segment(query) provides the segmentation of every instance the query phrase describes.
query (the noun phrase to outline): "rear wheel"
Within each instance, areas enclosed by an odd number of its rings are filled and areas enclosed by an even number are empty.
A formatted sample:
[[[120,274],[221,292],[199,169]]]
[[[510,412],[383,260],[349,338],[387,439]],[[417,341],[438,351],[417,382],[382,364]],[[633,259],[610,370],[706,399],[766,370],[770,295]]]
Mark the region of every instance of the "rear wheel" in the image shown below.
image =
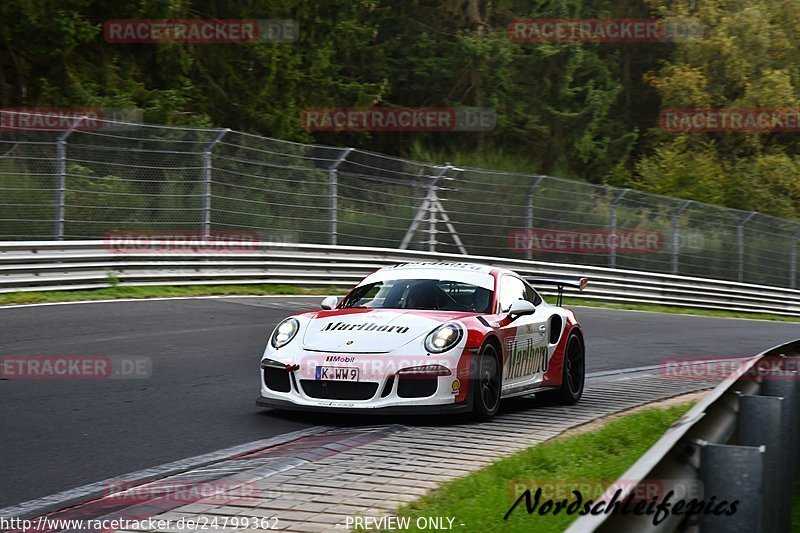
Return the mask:
[[[487,420],[493,417],[499,409],[502,381],[499,359],[496,348],[489,342],[482,348],[478,357],[473,390],[473,417],[478,420]]]
[[[562,385],[556,390],[545,391],[536,395],[540,399],[548,403],[564,405],[574,405],[580,400],[584,388],[585,374],[585,348],[579,335],[571,332],[566,345],[562,373]]]

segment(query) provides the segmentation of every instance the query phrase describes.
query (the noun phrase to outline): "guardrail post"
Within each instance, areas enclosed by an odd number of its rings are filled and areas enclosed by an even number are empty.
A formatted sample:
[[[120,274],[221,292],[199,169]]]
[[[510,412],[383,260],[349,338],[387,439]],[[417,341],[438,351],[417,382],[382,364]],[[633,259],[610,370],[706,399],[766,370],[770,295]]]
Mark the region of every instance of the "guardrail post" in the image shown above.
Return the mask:
[[[684,203],[672,216],[672,239],[671,262],[671,270],[672,274],[678,274],[679,268],[679,249],[680,245],[679,240],[679,226],[680,218],[685,211],[687,209],[692,205],[693,201],[689,200]]]
[[[747,446],[765,446],[763,472],[761,483],[762,501],[768,505],[770,509],[761,508],[761,523],[763,532],[789,531],[781,526],[789,517],[791,510],[790,501],[788,509],[782,506],[781,482],[782,474],[789,475],[784,464],[780,464],[784,454],[783,449],[787,444],[782,437],[781,425],[783,420],[784,398],[771,396],[741,395],[740,402],[739,424],[737,430],[737,444]],[[744,492],[739,498],[749,497]]]
[[[329,215],[328,228],[329,238],[328,240],[330,245],[337,245],[338,197],[338,168],[347,158],[354,148],[345,148],[339,158],[328,168],[329,180]]]
[[[743,218],[737,226],[738,263],[738,276],[737,278],[739,282],[744,282],[744,227],[756,214],[755,212],[751,212]]]
[[[631,189],[622,189],[614,199],[609,204],[609,243],[613,238],[613,243],[609,248],[608,265],[611,269],[616,267],[616,253],[617,241],[616,237],[617,221],[617,205],[630,190]]]
[[[782,475],[777,481],[776,496],[776,504],[777,512],[776,523],[777,531],[791,531],[792,501],[794,483],[797,476],[798,461],[796,455],[798,444],[798,402],[800,398],[797,387],[798,373],[792,368],[786,366],[789,359],[781,357],[764,359],[770,363],[775,363],[780,365],[781,370],[765,373],[763,380],[761,393],[765,396],[785,398],[781,416],[780,427],[781,443],[778,451],[781,456],[776,459]]]
[[[761,492],[765,447],[714,444],[706,443],[701,448],[700,479],[703,485],[704,499],[715,496],[718,503],[724,500],[731,502],[738,500],[737,512],[731,515],[701,514],[700,532],[705,533],[716,533],[722,531],[729,533],[756,533],[761,531],[761,522],[762,496]]]
[[[800,244],[800,233],[796,233],[791,237],[790,244],[790,257],[789,280],[789,287],[793,289],[797,289],[797,271],[798,249],[798,244]]]
[[[533,230],[533,223],[534,213],[533,204],[534,192],[539,186],[544,177],[545,176],[536,176],[533,184],[527,189],[526,218],[526,229],[529,234],[525,237],[530,237]],[[525,256],[527,260],[532,260],[532,250],[530,246],[526,246]]]
[[[210,237],[211,225],[211,193],[212,171],[212,159],[211,161],[212,152],[215,147],[231,129],[227,128],[219,131],[215,137],[205,148],[203,154],[203,239],[207,239]]]
[[[54,236],[55,240],[63,240],[65,224],[65,204],[66,176],[66,147],[68,137],[76,130],[78,126],[87,116],[81,116],[64,132],[57,137],[56,146],[56,177],[55,218]]]

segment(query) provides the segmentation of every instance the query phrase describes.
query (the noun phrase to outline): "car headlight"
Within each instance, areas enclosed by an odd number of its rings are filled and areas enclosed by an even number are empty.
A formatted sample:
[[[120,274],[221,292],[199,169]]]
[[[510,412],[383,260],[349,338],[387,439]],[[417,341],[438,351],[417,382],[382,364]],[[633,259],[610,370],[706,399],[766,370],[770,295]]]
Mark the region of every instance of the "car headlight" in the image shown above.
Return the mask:
[[[294,318],[288,318],[281,322],[274,331],[271,337],[271,343],[274,348],[278,349],[289,343],[296,335],[299,329],[299,322]]]
[[[449,350],[456,346],[463,336],[463,329],[458,323],[446,323],[433,330],[426,338],[424,342],[424,346],[427,351],[431,353],[441,353]]]

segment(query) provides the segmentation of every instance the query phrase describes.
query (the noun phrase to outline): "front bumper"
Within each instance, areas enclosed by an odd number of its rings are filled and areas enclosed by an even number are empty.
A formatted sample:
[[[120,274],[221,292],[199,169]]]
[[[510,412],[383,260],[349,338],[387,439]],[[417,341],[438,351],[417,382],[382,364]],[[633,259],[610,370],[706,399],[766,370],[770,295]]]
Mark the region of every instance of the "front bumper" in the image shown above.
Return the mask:
[[[396,371],[397,361],[402,369],[406,359],[357,355],[349,356],[345,362],[332,362],[328,368],[353,369],[357,364],[360,373],[354,381],[334,380],[320,376],[321,367],[317,363],[287,364],[284,369],[277,365],[262,365],[260,405],[293,409],[351,412],[412,412],[428,411],[432,413],[455,412],[469,409],[469,405],[463,406],[469,398],[466,392],[469,380],[459,375],[456,361],[447,361],[448,375],[424,376],[403,373]],[[434,362],[429,359],[422,362]]]
[[[421,404],[409,405],[397,405],[381,407],[344,407],[336,405],[327,406],[318,404],[314,405],[298,404],[286,400],[261,396],[256,401],[257,406],[287,410],[351,414],[398,415],[431,415],[454,414],[472,411],[471,396],[466,402],[435,405],[425,405]]]

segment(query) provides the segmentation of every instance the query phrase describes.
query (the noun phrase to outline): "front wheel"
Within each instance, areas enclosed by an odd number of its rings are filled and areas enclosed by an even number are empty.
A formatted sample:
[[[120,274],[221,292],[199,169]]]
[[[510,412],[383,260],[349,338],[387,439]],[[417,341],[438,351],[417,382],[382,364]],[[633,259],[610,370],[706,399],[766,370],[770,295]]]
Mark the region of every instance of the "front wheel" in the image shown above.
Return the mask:
[[[502,381],[502,376],[500,370],[500,363],[496,348],[491,344],[486,344],[478,355],[476,375],[473,381],[474,386],[473,393],[473,417],[477,420],[484,421],[493,417],[499,409]]]
[[[585,349],[579,334],[571,333],[567,341],[564,357],[561,386],[555,390],[545,391],[536,395],[540,399],[548,403],[564,405],[574,405],[580,400],[584,388],[585,374]]]

